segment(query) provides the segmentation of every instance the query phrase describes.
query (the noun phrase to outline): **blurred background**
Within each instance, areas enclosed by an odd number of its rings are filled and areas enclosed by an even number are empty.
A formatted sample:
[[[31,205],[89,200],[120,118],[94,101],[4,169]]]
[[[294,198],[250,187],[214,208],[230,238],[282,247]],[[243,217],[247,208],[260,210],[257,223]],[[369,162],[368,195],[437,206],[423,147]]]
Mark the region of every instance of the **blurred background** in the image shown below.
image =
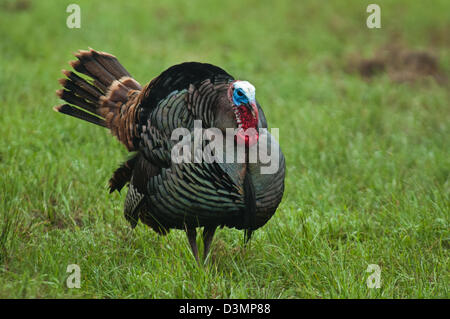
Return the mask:
[[[0,0],[0,297],[233,297],[245,298],[448,297],[450,130],[449,85],[450,1],[375,1],[381,7],[381,29],[369,29],[366,25],[368,1],[253,1],[66,1]],[[141,225],[133,234],[122,215],[124,193],[109,195],[105,185],[114,170],[129,154],[103,129],[51,111],[59,102],[54,92],[75,51],[89,47],[114,54],[140,83],[146,83],[171,65],[187,61],[208,62],[220,66],[236,78],[251,81],[271,127],[280,128],[280,143],[287,162],[286,191],[278,212],[264,228],[258,231],[250,249],[242,249],[242,235],[234,230],[221,230],[216,238],[212,267],[202,271],[193,266],[183,235],[175,231],[163,239]],[[64,285],[68,263],[79,263],[83,274],[82,290],[70,290]],[[382,289],[367,289],[365,281],[367,264],[379,264],[382,269]],[[66,8],[73,2],[81,7],[81,28],[68,29]]]

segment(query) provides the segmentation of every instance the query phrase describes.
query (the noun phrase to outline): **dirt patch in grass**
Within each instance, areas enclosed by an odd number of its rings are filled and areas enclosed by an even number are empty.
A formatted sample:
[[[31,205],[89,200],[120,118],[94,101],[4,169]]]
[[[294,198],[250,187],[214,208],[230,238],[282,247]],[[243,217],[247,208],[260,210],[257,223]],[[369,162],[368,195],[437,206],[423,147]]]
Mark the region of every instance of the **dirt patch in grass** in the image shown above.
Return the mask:
[[[433,26],[429,27],[428,32],[430,36],[431,44],[436,47],[449,48],[450,46],[450,38],[448,32],[450,28],[450,23],[447,23],[447,24],[439,26]]]
[[[363,58],[358,54],[351,56],[348,63],[347,71],[351,73],[357,73],[367,80],[372,80],[375,76],[386,73],[392,81],[397,83],[408,82],[410,83],[432,78],[438,83],[442,85],[448,83],[448,78],[444,71],[440,68],[438,56],[434,53],[428,50],[416,50],[408,49],[403,45],[395,43],[387,45],[377,50],[371,58]]]
[[[29,10],[31,7],[31,1],[29,0],[12,0],[14,1],[9,0],[11,1],[6,1],[0,4],[1,9],[11,12],[16,12]]]
[[[70,217],[62,215],[60,212],[62,204],[58,200],[56,197],[50,196],[47,202],[46,208],[36,209],[31,209],[31,214],[36,222],[30,227],[34,228],[38,226],[38,225],[42,225],[46,231],[49,231],[57,229],[61,230],[68,229],[72,230],[76,227],[83,228],[84,226],[83,217],[83,211],[74,205],[73,204],[73,209],[70,213]]]

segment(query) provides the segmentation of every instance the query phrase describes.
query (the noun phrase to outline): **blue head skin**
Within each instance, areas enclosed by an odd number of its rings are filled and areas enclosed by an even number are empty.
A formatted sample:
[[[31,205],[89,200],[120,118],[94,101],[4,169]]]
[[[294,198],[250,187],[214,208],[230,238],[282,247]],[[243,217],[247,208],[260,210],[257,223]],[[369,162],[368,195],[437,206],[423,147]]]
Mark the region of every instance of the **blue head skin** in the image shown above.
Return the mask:
[[[246,81],[236,81],[233,86],[234,87],[233,96],[232,94],[233,103],[237,106],[245,104],[255,104],[255,89],[253,85]]]
[[[257,131],[258,125],[258,110],[255,97],[255,87],[247,81],[238,81],[231,82],[231,84],[228,90],[228,96],[233,104],[234,111],[236,118],[236,122],[238,129],[235,137],[238,144],[244,144],[248,146],[251,146],[258,142],[259,135]]]

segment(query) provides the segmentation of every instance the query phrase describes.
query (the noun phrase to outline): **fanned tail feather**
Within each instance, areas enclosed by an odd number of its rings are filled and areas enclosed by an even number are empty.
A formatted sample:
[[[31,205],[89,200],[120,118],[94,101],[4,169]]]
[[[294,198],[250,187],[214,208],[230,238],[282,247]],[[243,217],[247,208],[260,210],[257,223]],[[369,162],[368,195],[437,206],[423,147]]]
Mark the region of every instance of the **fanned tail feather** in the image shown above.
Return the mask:
[[[57,95],[69,104],[64,104],[54,107],[55,111],[75,117],[110,129],[113,134],[126,146],[129,151],[134,150],[134,121],[135,113],[139,100],[139,94],[142,89],[141,85],[135,80],[112,54],[91,50],[81,50],[75,55],[78,60],[69,62],[74,70],[89,77],[89,80],[79,76],[76,72],[64,70],[61,72],[67,77],[58,81],[63,88],[57,91]]]

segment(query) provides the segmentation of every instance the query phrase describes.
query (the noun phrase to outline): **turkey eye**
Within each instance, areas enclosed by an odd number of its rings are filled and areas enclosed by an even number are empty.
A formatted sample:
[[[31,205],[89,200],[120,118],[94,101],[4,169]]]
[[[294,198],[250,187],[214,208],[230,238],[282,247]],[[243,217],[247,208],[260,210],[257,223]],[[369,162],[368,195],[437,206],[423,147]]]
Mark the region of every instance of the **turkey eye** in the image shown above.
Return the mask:
[[[237,92],[238,96],[243,96],[243,95],[242,91],[238,90]]]

